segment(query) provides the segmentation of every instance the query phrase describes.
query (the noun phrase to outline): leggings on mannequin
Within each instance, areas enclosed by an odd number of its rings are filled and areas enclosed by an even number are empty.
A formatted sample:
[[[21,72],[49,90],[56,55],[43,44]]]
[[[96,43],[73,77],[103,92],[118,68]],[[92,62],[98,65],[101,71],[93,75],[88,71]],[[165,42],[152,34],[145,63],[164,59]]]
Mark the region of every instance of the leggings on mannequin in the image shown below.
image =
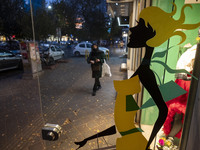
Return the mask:
[[[182,121],[183,115],[181,114],[176,113],[174,117],[174,121],[172,123],[172,127],[170,132],[168,136],[166,137],[175,137],[176,134],[181,130],[182,126]]]
[[[188,92],[184,94],[171,100],[167,102],[166,103],[168,107],[168,115],[163,126],[163,130],[166,136],[169,137],[176,137],[179,139],[181,138],[182,130],[181,131],[183,124],[183,120],[185,115],[186,105],[187,107],[187,102],[190,86],[191,81],[190,80],[176,79],[175,82],[176,83],[186,91]]]

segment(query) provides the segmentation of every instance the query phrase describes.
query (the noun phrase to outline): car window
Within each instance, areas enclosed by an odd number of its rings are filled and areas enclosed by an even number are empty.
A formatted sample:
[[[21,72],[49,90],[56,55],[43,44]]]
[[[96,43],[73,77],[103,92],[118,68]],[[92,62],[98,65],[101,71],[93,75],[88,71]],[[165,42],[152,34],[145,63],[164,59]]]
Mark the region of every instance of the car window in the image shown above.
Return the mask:
[[[7,52],[6,51],[5,56],[9,57],[14,56],[14,54]]]
[[[61,49],[57,46],[55,46],[55,47],[57,51],[61,51]]]
[[[19,50],[20,49],[19,44],[17,41],[8,41],[7,40],[6,45],[9,50]]]
[[[55,48],[53,47],[50,48],[52,49],[50,50],[55,51]]]
[[[0,53],[0,57],[6,57],[13,56],[13,54],[9,52],[3,51],[1,49]]]
[[[87,48],[91,48],[92,45],[90,44],[86,44]]]
[[[79,47],[84,48],[85,48],[85,44],[80,44]]]

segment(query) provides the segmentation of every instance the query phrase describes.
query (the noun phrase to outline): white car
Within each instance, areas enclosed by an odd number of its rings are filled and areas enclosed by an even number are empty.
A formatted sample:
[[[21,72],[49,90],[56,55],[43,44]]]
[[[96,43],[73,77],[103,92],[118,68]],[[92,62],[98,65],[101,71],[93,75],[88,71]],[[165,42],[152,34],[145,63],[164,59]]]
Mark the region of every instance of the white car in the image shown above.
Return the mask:
[[[40,52],[40,55],[47,58],[48,56],[49,61],[53,63],[54,63],[54,61],[61,59],[64,57],[64,51],[57,46],[55,45],[51,45],[48,47],[41,47],[39,48]]]
[[[91,49],[92,43],[84,42],[82,42],[78,44],[74,47],[73,54],[76,56],[84,55],[91,52]],[[99,47],[99,50],[103,51],[105,55],[108,55],[109,51],[110,50],[104,47]]]

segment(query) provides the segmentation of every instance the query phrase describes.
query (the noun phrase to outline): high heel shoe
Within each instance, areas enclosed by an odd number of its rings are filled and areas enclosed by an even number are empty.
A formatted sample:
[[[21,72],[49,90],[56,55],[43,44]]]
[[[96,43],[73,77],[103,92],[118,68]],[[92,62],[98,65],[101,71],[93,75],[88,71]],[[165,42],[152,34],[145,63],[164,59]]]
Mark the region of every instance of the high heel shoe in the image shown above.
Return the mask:
[[[73,142],[77,145],[79,145],[79,147],[75,150],[77,150],[82,147],[87,143],[87,140],[84,140],[80,142]]]

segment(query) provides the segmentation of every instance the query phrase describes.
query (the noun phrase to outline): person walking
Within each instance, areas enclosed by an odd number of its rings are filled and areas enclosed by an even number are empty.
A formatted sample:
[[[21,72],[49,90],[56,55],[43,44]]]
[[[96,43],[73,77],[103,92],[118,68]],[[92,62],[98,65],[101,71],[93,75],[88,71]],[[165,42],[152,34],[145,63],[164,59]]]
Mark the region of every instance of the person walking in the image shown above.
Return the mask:
[[[100,80],[98,79],[102,77],[102,65],[104,62],[105,56],[103,51],[100,51],[97,44],[93,44],[91,48],[91,51],[89,56],[87,60],[88,63],[91,64],[92,74],[92,78],[95,78],[95,82],[93,88],[92,96],[95,96],[96,95],[96,91],[100,89],[101,87]]]

